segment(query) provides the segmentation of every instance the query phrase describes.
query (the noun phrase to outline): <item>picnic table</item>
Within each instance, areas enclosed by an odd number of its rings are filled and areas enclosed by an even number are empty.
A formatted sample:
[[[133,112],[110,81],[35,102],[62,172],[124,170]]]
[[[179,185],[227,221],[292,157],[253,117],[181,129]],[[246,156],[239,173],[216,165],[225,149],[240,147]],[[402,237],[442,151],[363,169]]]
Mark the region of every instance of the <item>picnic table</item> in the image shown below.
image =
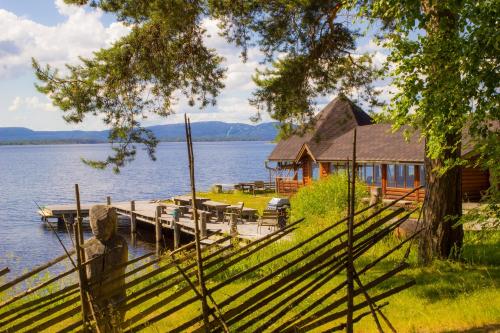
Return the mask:
[[[231,205],[224,203],[209,200],[202,202],[202,206],[206,208],[206,210],[214,213],[218,222],[224,221],[223,220],[223,218],[224,210]]]
[[[238,183],[237,186],[241,191],[246,192],[253,192],[253,191],[255,184],[254,182],[240,182],[242,183]]]
[[[255,195],[256,191],[266,192],[269,191],[274,191],[275,189],[275,185],[273,182],[255,181],[253,182],[242,182],[235,185],[235,189],[241,190],[242,192],[246,192],[251,193]]]
[[[250,222],[256,221],[257,213],[257,209],[246,207],[245,206],[242,210],[241,215],[242,219],[244,219]],[[226,208],[226,211],[232,212],[230,211],[236,211],[240,209],[240,207],[236,205],[231,205]]]
[[[176,196],[172,198],[172,199],[176,205],[181,206],[188,206],[192,204],[192,196],[190,195],[179,195],[181,196]],[[209,199],[207,198],[200,197],[196,197],[197,205],[198,206],[204,202],[209,201]]]

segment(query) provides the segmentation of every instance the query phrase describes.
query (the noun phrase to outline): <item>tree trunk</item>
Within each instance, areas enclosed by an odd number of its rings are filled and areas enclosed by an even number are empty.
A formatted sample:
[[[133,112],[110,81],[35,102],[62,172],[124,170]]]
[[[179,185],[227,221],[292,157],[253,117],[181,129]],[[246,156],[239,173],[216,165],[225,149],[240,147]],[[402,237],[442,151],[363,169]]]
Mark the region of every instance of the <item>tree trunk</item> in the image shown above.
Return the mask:
[[[447,151],[445,156],[439,159],[432,159],[427,156],[427,146],[426,148],[425,167],[426,189],[427,192],[425,209],[423,213],[423,224],[424,230],[420,239],[419,250],[420,262],[427,264],[435,258],[445,259],[450,258],[458,258],[463,240],[463,229],[462,225],[455,226],[462,213],[461,169],[461,167],[454,167],[441,174],[438,169],[443,168],[445,159],[456,159],[460,157],[460,150],[452,151]],[[459,140],[460,138],[455,135],[450,135],[446,140]]]
[[[438,159],[429,158],[429,148],[426,141],[425,154],[426,204],[423,215],[423,224],[424,230],[420,240],[419,249],[420,261],[426,264],[435,258],[446,259],[451,257],[455,258],[459,256],[463,240],[463,226],[455,226],[462,215],[461,167],[457,166],[445,168],[445,162],[455,162],[461,159],[461,132],[463,124],[458,121],[459,117],[455,113],[456,103],[441,99],[440,106],[447,111],[443,118],[437,120],[430,117],[424,121],[427,125],[438,121],[434,135],[444,134],[443,149]],[[443,43],[447,40],[452,40],[458,32],[456,15],[446,1],[441,2],[429,0],[421,0],[422,11],[429,17],[426,23],[426,32],[434,43]],[[445,77],[454,77],[459,71],[452,52],[440,52],[440,56],[430,65],[427,79],[431,82],[443,82]],[[441,98],[440,94],[445,94],[446,87],[435,86],[437,99]]]

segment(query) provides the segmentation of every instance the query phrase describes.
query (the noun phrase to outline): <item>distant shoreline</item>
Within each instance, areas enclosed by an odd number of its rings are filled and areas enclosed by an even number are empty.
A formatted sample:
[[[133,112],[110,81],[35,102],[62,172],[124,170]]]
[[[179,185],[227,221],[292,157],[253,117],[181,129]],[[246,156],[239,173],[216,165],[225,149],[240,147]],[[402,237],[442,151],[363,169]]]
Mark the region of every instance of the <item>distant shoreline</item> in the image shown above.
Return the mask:
[[[0,127],[0,145],[36,145],[59,144],[93,144],[108,143],[110,133],[109,130],[95,131],[83,131],[79,130],[67,131],[38,131],[23,127]],[[193,141],[202,142],[235,141],[273,141],[277,138],[279,130],[277,122],[269,122],[256,125],[252,125],[241,123],[228,123],[216,121],[210,121],[206,122],[196,122],[192,123]],[[146,127],[160,142],[181,142],[185,141],[185,126],[182,122],[181,124],[171,124]]]
[[[40,145],[60,145],[73,144],[71,145],[80,144],[108,144],[108,141],[104,141],[88,140],[90,141],[82,140],[53,140],[41,141],[38,140],[34,141],[23,141],[15,142],[17,141],[8,142],[4,142],[0,141],[0,146],[27,146],[31,145],[35,146]],[[244,139],[240,138],[228,139],[198,139],[194,138],[192,142],[260,142],[275,143],[271,140],[259,139]],[[160,140],[160,143],[166,143],[185,142],[185,140]]]

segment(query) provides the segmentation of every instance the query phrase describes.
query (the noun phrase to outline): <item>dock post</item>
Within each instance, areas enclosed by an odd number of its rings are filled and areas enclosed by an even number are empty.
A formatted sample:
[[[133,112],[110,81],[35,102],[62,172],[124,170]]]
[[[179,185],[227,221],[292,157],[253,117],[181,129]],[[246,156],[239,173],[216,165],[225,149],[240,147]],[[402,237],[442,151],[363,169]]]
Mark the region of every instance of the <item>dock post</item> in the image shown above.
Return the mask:
[[[111,196],[107,196],[106,201],[108,206],[112,205],[111,204]]]
[[[136,221],[135,206],[135,202],[133,199],[130,203],[130,216],[131,230],[131,234],[135,234],[136,232]]]
[[[161,206],[157,206],[156,209],[155,233],[156,237],[156,251],[158,257],[160,255],[161,237],[161,212],[162,208]]]
[[[200,229],[201,237],[203,238],[207,236],[207,225],[206,227],[207,219],[207,215],[205,212],[201,212],[201,215],[199,220],[200,222]]]
[[[236,214],[231,214],[230,217],[230,236],[232,237],[236,237],[238,236],[237,223],[237,218]]]
[[[131,240],[134,247],[136,244],[136,230],[137,226],[136,223],[135,202],[133,199],[130,203],[130,215],[131,235]]]
[[[180,247],[180,232],[181,234],[180,225],[176,222],[178,221],[174,221],[173,223],[174,239],[174,249],[176,249]]]

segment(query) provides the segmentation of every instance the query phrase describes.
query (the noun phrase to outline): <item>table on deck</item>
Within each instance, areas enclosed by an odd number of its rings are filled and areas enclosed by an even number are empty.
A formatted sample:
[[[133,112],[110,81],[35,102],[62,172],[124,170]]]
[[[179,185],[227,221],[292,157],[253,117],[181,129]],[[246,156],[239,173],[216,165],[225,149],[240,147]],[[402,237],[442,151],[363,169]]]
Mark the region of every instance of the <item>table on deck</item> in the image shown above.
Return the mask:
[[[173,203],[180,206],[188,206],[192,204],[192,196],[190,195],[183,195],[179,196],[176,196],[171,199],[175,202]],[[197,204],[198,206],[205,202],[210,200],[207,198],[200,197],[196,197]]]
[[[253,193],[253,191],[255,184],[254,182],[241,182],[243,183],[238,183],[237,186],[242,190],[240,191],[245,192],[247,189],[249,193]]]
[[[223,214],[225,209],[231,205],[228,204],[209,200],[202,202],[202,206],[204,206],[208,211],[213,212],[214,212],[218,222],[224,221],[223,220]]]

